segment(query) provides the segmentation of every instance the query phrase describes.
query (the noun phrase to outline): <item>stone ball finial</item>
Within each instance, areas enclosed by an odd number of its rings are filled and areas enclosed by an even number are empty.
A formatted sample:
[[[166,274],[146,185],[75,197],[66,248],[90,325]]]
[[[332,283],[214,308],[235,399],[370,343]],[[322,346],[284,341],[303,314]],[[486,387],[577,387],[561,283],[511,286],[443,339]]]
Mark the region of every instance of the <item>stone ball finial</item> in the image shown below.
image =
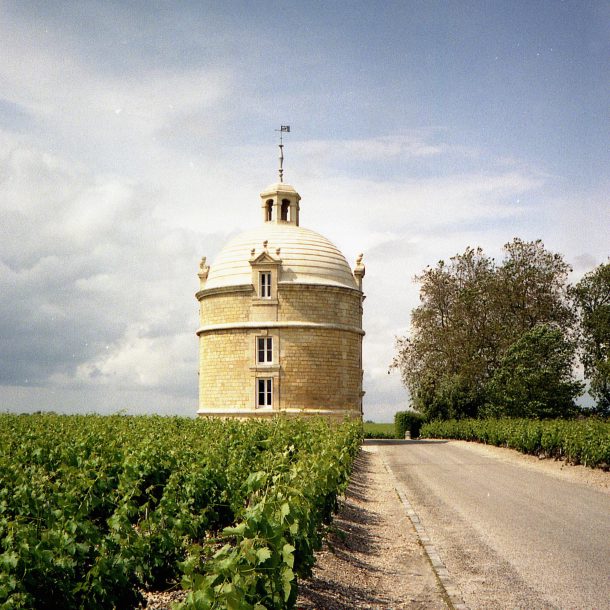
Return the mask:
[[[263,245],[264,250],[267,250],[268,246],[268,240],[264,240]]]
[[[252,248],[250,252],[251,257],[253,258],[255,255],[255,248]]]

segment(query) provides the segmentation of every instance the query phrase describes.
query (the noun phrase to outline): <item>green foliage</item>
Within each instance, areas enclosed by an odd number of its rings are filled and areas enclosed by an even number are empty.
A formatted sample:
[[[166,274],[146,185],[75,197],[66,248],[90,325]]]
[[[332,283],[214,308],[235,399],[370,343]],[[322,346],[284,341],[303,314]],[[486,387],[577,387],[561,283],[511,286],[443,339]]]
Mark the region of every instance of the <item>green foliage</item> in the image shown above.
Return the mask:
[[[462,374],[445,375],[439,380],[426,408],[425,413],[427,419],[446,419],[476,416],[484,400],[484,393]]]
[[[315,552],[320,548],[322,538],[320,525],[330,523],[331,516],[337,505],[337,493],[347,486],[349,470],[360,445],[360,424],[351,424],[332,431],[332,438],[326,436],[323,443],[312,443],[310,452],[304,452],[295,460],[290,448],[273,466],[273,476],[268,472],[254,472],[245,483],[250,497],[237,525],[224,529],[223,535],[231,541],[200,567],[200,550],[195,548],[194,553],[183,565],[185,573],[184,586],[192,590],[185,602],[176,607],[182,610],[203,610],[233,608],[237,610],[284,609],[294,608],[297,592],[297,576],[310,576]]]
[[[395,433],[395,426],[391,423],[381,423],[365,422],[363,425],[364,438],[369,439],[392,439],[396,438]]]
[[[572,296],[579,315],[581,357],[586,376],[590,379],[590,394],[596,401],[596,410],[599,415],[610,416],[610,263],[606,263],[599,266],[593,271],[585,275],[571,291]]]
[[[32,608],[99,609],[136,607],[140,597],[138,589],[160,589],[181,578],[180,562],[196,547],[203,557],[211,554],[215,533],[242,523],[261,526],[255,545],[258,563],[266,576],[276,568],[277,546],[281,541],[282,560],[295,563],[294,574],[308,573],[320,535],[319,524],[329,520],[339,492],[345,484],[362,434],[359,423],[333,427],[323,422],[280,421],[268,422],[228,422],[151,417],[43,416],[0,416],[0,608]],[[223,561],[246,550],[234,531],[227,557],[210,560],[210,566],[224,566],[215,577],[228,573]],[[306,535],[271,532],[270,527],[288,522],[296,514]],[[285,593],[297,583],[280,570]],[[265,499],[254,485],[258,479],[265,482]],[[289,501],[289,514],[282,506]]]
[[[418,438],[420,435],[420,431],[421,427],[425,421],[425,417],[421,414],[413,411],[403,411],[395,413],[395,433],[397,438],[404,439],[407,431],[409,431],[411,438]]]
[[[307,510],[309,503],[300,490],[290,489],[290,478],[281,477],[274,479],[274,491],[266,489],[260,494],[253,494],[251,501],[240,522],[234,527],[224,529],[224,535],[233,539],[231,544],[225,544],[203,567],[203,574],[196,572],[187,574],[184,585],[194,590],[181,608],[252,608],[258,605],[269,608],[292,608],[296,597],[295,550],[296,537],[300,534],[301,547],[313,551],[319,547],[319,538],[312,515]],[[299,469],[295,469],[292,476],[298,476]],[[309,535],[303,535],[302,528],[308,531]]]
[[[524,453],[564,459],[574,464],[581,464],[591,467],[609,468],[610,464],[610,422],[592,417],[581,420],[570,420],[493,419],[472,419],[436,421],[425,424],[421,431],[422,437],[467,440],[512,448]]]
[[[574,380],[572,374],[575,347],[560,332],[545,325],[540,325],[522,335],[507,351],[486,387],[488,402],[481,410],[484,416],[493,417],[552,418],[575,416],[578,411],[574,399],[583,392],[583,384]]]
[[[547,251],[541,241],[525,242],[517,238],[504,246],[505,258],[499,266],[480,249],[467,248],[463,254],[452,257],[448,265],[443,260],[414,279],[420,283],[420,305],[411,312],[411,336],[399,339],[393,366],[400,370],[403,383],[409,389],[413,408],[430,418],[476,417],[485,401],[486,386],[508,349],[522,336],[542,323],[569,333],[575,318],[567,300],[567,275],[570,269],[560,255]]]

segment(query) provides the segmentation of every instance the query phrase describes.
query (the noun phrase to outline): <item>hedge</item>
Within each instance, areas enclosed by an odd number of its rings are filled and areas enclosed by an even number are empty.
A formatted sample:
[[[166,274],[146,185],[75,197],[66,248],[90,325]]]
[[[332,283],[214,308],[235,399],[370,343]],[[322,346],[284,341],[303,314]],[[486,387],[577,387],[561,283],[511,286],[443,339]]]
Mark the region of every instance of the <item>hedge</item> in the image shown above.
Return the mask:
[[[472,419],[436,421],[425,424],[421,430],[422,437],[465,440],[506,447],[525,453],[566,460],[571,463],[606,469],[610,466],[610,422],[595,418],[580,420],[538,420],[505,418],[503,419]]]
[[[411,411],[402,411],[395,414],[395,430],[397,438],[405,438],[405,433],[409,430],[411,438],[416,438],[420,436],[420,430],[425,420],[424,415]]]

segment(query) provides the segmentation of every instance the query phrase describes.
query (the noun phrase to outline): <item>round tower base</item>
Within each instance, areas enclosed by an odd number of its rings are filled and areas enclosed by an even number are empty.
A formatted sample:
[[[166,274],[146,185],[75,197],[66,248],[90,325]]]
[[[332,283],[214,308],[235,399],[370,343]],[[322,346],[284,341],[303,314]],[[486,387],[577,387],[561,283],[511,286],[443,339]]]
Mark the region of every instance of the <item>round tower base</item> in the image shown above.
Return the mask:
[[[362,414],[359,410],[347,409],[330,409],[316,408],[298,409],[294,408],[284,409],[245,409],[200,409],[197,413],[198,417],[211,417],[225,419],[270,419],[278,417],[300,418],[319,417],[340,421],[347,419],[356,420],[362,420]]]

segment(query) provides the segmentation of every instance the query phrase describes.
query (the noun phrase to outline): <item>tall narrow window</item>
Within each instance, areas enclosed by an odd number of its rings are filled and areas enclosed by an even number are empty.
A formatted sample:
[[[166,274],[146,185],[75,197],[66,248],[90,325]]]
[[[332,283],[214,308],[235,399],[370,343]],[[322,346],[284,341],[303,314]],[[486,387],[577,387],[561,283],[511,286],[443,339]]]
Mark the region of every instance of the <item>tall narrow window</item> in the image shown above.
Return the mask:
[[[272,407],[272,378],[258,378],[257,381],[257,407]]]
[[[266,221],[270,221],[272,220],[273,200],[267,200],[266,203]]]
[[[257,363],[262,364],[269,364],[273,362],[273,344],[272,337],[257,337]]]
[[[284,221],[288,221],[289,219],[289,208],[290,204],[289,200],[285,199],[283,201],[282,199],[281,210],[281,220]]]
[[[271,272],[260,272],[259,277],[259,296],[262,298],[271,298]]]

